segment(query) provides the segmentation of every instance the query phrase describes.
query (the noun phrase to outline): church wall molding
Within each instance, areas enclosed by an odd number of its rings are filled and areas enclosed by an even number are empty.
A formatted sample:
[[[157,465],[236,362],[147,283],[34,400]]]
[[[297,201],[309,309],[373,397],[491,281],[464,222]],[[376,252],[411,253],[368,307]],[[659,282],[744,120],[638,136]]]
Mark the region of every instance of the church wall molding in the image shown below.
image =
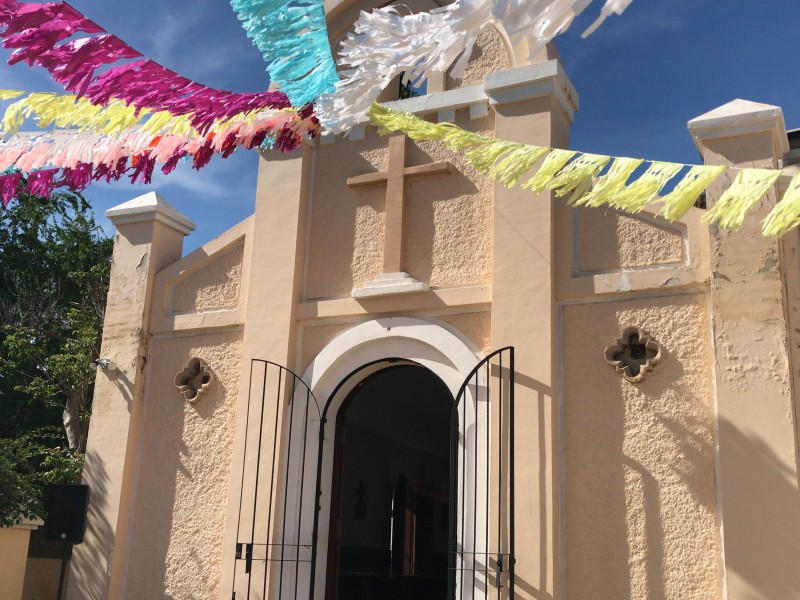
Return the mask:
[[[668,223],[658,216],[661,205],[656,201],[650,203],[636,218],[651,225],[679,233],[683,239],[683,262],[625,267],[600,271],[580,272],[577,267],[580,243],[577,210],[562,203],[557,203],[555,208],[556,228],[559,234],[556,238],[557,253],[561,258],[555,265],[557,297],[562,300],[586,298],[600,295],[668,290],[673,294],[682,289],[707,289],[710,276],[708,229],[700,220],[705,212],[694,207],[683,217],[673,223]]]
[[[321,319],[368,316],[377,313],[403,313],[466,307],[487,306],[491,305],[492,287],[489,283],[475,286],[435,289],[407,296],[401,295],[363,298],[359,299],[349,298],[326,299],[301,302],[296,305],[295,316],[299,322]]]
[[[251,216],[158,273],[154,282],[153,300],[151,304],[151,333],[157,334],[196,329],[208,329],[226,327],[243,324],[245,319],[251,262],[254,218]],[[200,272],[218,257],[234,250],[238,246],[242,246],[242,261],[237,304],[234,308],[219,308],[186,312],[175,312],[172,308],[174,290],[179,283],[189,277]]]
[[[579,110],[579,97],[577,92],[559,61],[554,59],[546,62],[529,65],[496,73],[490,73],[485,76],[483,87],[491,105],[506,104],[530,100],[541,97],[552,96],[558,100],[562,109],[569,118],[570,123],[574,122],[574,114]]]
[[[545,62],[514,68],[504,71],[485,75],[483,84],[463,87],[385,103],[387,107],[421,116],[427,116],[435,113],[439,122],[452,121],[456,110],[469,109],[471,119],[479,119],[488,115],[489,107],[526,101],[543,97],[555,97],[571,124],[579,107],[579,95],[559,61],[554,59]],[[365,138],[366,133],[364,128],[370,126],[370,121],[365,116],[347,136],[348,141],[359,141]],[[340,138],[329,132],[322,132],[319,143],[323,145],[334,143]]]

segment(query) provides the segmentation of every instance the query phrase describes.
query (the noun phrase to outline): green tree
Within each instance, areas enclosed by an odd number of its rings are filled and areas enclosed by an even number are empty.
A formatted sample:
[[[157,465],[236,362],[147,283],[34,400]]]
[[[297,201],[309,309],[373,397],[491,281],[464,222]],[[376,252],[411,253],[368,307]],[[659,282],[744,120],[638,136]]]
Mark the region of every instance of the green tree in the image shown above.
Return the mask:
[[[41,512],[42,491],[46,483],[69,482],[79,479],[86,440],[94,375],[87,365],[98,356],[108,281],[112,244],[96,223],[87,200],[78,195],[56,192],[49,200],[24,194],[0,213],[0,525],[32,512]]]

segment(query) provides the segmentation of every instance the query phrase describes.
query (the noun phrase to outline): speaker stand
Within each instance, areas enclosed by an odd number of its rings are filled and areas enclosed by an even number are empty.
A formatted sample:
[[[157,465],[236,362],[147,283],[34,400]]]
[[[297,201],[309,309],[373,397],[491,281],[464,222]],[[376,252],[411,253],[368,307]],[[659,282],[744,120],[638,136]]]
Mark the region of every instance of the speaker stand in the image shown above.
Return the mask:
[[[63,590],[67,564],[71,558],[73,544],[65,540],[64,545],[60,573],[59,585],[56,600],[62,600]]]

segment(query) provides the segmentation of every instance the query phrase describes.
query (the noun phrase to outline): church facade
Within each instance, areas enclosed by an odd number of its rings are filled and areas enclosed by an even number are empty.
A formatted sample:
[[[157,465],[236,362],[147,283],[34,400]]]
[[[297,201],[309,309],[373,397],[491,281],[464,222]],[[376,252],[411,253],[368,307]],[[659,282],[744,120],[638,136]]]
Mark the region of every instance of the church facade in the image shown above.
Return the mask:
[[[182,258],[182,243],[193,223],[153,193],[108,211],[117,231],[101,355],[116,362],[117,371],[98,371],[84,476],[92,491],[86,541],[74,549],[68,593],[69,598],[361,599],[800,598],[800,511],[797,409],[800,330],[800,236],[765,240],[754,217],[735,234],[705,227],[698,207],[676,224],[659,219],[656,205],[636,216],[603,209],[573,209],[560,199],[496,185],[438,143],[382,135],[365,122],[342,139],[324,135],[291,155],[266,152],[260,163],[255,215]],[[423,96],[395,101],[398,108],[474,131],[541,146],[567,147],[578,96],[552,48],[527,65],[524,49],[509,49],[500,31],[485,32],[462,81],[441,74]],[[705,163],[776,167],[789,150],[781,109],[738,100],[691,121],[689,128]],[[360,5],[342,2],[329,10],[329,30],[341,37]],[[721,181],[707,196],[711,205],[727,182]],[[758,214],[765,214],[777,199],[771,193]]]

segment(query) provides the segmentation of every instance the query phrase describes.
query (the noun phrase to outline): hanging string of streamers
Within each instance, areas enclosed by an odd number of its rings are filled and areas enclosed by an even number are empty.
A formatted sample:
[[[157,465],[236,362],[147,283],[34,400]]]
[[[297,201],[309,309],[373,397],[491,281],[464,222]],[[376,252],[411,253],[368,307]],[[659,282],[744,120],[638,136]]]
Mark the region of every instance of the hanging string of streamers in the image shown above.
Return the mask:
[[[691,165],[582,153],[572,150],[555,149],[502,140],[466,131],[451,123],[430,123],[411,114],[394,110],[374,103],[368,114],[372,123],[380,128],[382,133],[399,131],[416,141],[442,141],[453,151],[465,153],[465,158],[473,167],[507,187],[511,187],[529,175],[520,185],[536,194],[551,189],[558,197],[570,195],[567,201],[571,206],[610,207],[632,213],[640,212],[653,202],[660,203],[659,213],[672,222],[679,219],[688,212],[702,192],[726,171],[737,172],[734,181],[701,220],[706,223],[733,230],[740,229],[747,215],[773,187],[782,174],[781,170],[702,165]],[[800,173],[796,171],[781,200],[770,212],[761,224],[764,236],[781,236],[800,225]],[[687,167],[690,167],[669,193],[659,197],[660,192]],[[641,176],[629,183],[630,178],[645,161],[650,163]],[[533,172],[535,164],[543,158],[541,165]]]
[[[24,3],[13,0],[0,0],[0,35],[4,48],[13,49],[9,64],[24,62],[42,67],[69,92],[96,105],[105,105],[113,99],[120,100],[141,110],[167,111],[175,116],[186,116],[194,128],[204,134],[215,121],[255,110],[288,108],[291,104],[283,92],[236,93],[207,87],[183,77],[147,58],[118,38],[110,34],[64,2],[43,4]],[[77,33],[86,33],[90,36],[64,42]],[[112,66],[98,75],[98,68]]]
[[[205,87],[181,76],[148,59],[64,2],[39,4],[0,0],[0,36],[3,46],[13,50],[9,64],[22,62],[43,67],[73,95],[35,93],[13,103],[7,110],[2,121],[3,136],[15,136],[26,118],[33,117],[39,127],[53,126],[65,129],[56,134],[44,133],[12,137],[0,144],[0,172],[12,169],[27,172],[25,189],[46,196],[59,185],[80,191],[94,179],[116,180],[127,174],[133,181],[149,182],[156,164],[163,163],[162,171],[169,174],[181,160],[191,160],[197,170],[206,165],[214,153],[227,157],[238,148],[272,147],[289,152],[298,147],[304,135],[314,136],[320,127],[310,107],[297,111],[283,92],[237,93]],[[0,175],[0,195],[5,205],[21,191],[22,172]],[[6,100],[25,95],[21,91],[0,90],[0,99]],[[77,33],[91,36],[64,42]],[[111,66],[98,75],[98,69]]]
[[[590,4],[592,0],[457,0],[451,4],[429,12],[402,16],[395,5],[361,13],[352,30],[341,44],[338,63],[344,78],[337,83],[335,91],[320,96],[316,102],[317,115],[326,129],[338,133],[351,129],[369,109],[380,93],[397,76],[404,72],[404,83],[422,84],[434,71],[447,72],[454,78],[461,78],[478,36],[488,25],[497,24],[508,34],[512,47],[526,41],[530,58],[557,35],[567,29],[575,18]],[[621,14],[633,0],[606,0],[599,19],[583,35],[588,35],[611,13]]]
[[[3,134],[14,133],[25,118],[33,118],[40,127],[55,125],[66,129],[52,133],[47,132],[14,136],[0,144],[0,172],[13,168],[28,173],[26,186],[21,185],[22,173],[14,172],[0,175],[0,196],[5,206],[23,190],[47,196],[57,187],[67,187],[74,191],[81,191],[93,180],[118,180],[127,174],[133,182],[149,183],[157,163],[165,174],[172,172],[180,161],[191,160],[195,170],[204,167],[215,153],[226,157],[239,148],[273,147],[284,150],[297,148],[305,135],[313,136],[318,133],[319,125],[308,106],[304,109],[256,110],[208,123],[206,134],[196,130],[186,116],[175,116],[165,111],[156,112],[140,111],[119,101],[113,101],[104,107],[95,106],[85,99],[49,93],[34,93],[8,106],[2,121]],[[22,96],[23,92],[0,89],[0,100]]]
[[[502,23],[514,43],[527,39],[531,55],[569,24],[592,0],[461,0],[434,12],[401,18],[392,7],[362,14],[353,34],[345,41],[340,66],[355,69],[340,83],[328,41],[324,7],[321,0],[231,0],[232,7],[268,63],[269,75],[285,92],[234,93],[200,85],[152,61],[66,3],[36,3],[0,0],[0,37],[4,47],[13,50],[8,64],[24,63],[46,69],[71,95],[34,93],[11,104],[2,120],[2,134],[10,139],[0,143],[0,171],[27,171],[26,189],[46,196],[57,185],[80,191],[93,179],[118,179],[127,173],[133,181],[149,181],[156,163],[168,174],[180,160],[192,159],[195,169],[204,166],[215,152],[227,156],[236,149],[268,146],[289,152],[299,145],[303,135],[315,135],[320,128],[309,102],[317,98],[331,129],[339,131],[351,127],[366,111],[373,97],[402,69],[413,79],[422,79],[432,69],[445,70],[458,58],[453,74],[462,72],[479,32],[491,22]],[[24,173],[8,172],[0,177],[0,196],[6,205],[19,191]],[[611,13],[620,14],[632,0],[606,0],[599,19],[590,31]],[[18,135],[19,127],[30,117],[41,127],[56,127],[60,132]],[[0,91],[1,100],[19,98],[21,91]],[[292,109],[289,101],[305,109]]]
[[[339,78],[331,52],[323,3],[321,0],[231,0],[231,4],[249,37],[268,63],[267,70],[271,79],[289,98],[294,105],[301,106],[314,100],[323,93],[332,92]]]

